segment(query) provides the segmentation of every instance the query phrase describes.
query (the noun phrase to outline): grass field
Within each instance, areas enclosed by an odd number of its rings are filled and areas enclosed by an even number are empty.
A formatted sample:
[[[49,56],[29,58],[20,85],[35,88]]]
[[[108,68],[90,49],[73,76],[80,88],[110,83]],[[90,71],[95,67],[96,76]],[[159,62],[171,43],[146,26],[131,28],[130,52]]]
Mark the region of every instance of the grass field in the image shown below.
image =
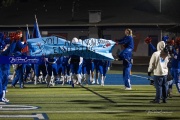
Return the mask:
[[[147,85],[139,85],[133,86],[133,90],[129,91],[125,91],[123,86],[119,85],[115,86],[105,86],[103,87],[98,85],[80,86],[76,86],[73,88],[69,85],[62,86],[58,85],[47,89],[45,84],[41,84],[37,85],[28,84],[24,89],[16,88],[12,88],[8,87],[8,92],[6,96],[11,101],[7,104],[0,103],[1,108],[0,109],[0,119],[5,120],[10,119],[14,120],[18,119],[23,120],[36,120],[40,119],[59,120],[142,120],[146,119],[151,120],[170,120],[176,120],[180,119],[180,95],[177,91],[174,85],[173,90],[173,97],[168,99],[168,103],[155,104],[148,102],[153,99],[155,95],[155,90],[153,86]],[[28,106],[31,106],[32,109],[27,110]]]

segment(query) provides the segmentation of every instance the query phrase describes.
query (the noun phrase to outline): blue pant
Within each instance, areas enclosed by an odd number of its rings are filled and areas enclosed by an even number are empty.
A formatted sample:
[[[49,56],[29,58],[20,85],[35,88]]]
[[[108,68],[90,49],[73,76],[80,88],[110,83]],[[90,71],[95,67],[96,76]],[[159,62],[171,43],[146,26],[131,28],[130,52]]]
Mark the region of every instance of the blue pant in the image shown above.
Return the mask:
[[[71,70],[72,74],[81,74],[82,70],[82,65],[79,65],[79,63],[74,63],[70,65]]]
[[[66,65],[65,67],[63,64],[58,64],[57,67],[58,74],[61,75],[61,74],[64,75],[66,74],[65,71],[66,73],[65,69]]]
[[[38,78],[40,75],[40,71],[42,71],[43,76],[46,76],[47,74],[47,70],[45,69],[47,69],[45,64],[39,64],[41,65],[37,64],[34,64],[34,68],[35,74]]]
[[[70,65],[68,64],[66,65],[65,66],[65,70],[67,75],[69,76],[70,74]]]
[[[90,62],[86,63],[86,69],[88,76],[90,73],[90,71],[93,72],[95,68],[94,63],[95,62]]]
[[[86,74],[87,73],[86,66],[87,65],[82,65],[82,74]]]
[[[8,82],[8,77],[10,72],[8,71],[10,70],[3,70],[2,73],[2,89],[6,91]]]
[[[173,80],[169,80],[171,81],[167,81],[168,89],[172,89],[173,84]]]
[[[103,74],[103,76],[106,76],[106,74],[108,70],[108,66],[105,66],[99,65],[99,70],[100,74]]]
[[[130,79],[130,73],[132,66],[132,64],[127,65],[129,66],[124,66],[123,69],[123,79],[125,87],[130,88],[131,88]]]
[[[2,90],[6,91],[8,82],[8,77],[10,73],[10,64],[1,64],[0,67],[1,67],[1,71],[2,83]]]
[[[49,77],[50,75],[51,77],[53,73],[54,76],[57,76],[58,73],[57,68],[57,64],[48,64],[47,69]]]
[[[156,102],[160,102],[162,96],[163,101],[166,101],[167,97],[167,89],[168,91],[167,86],[168,88],[167,81],[167,76],[154,76],[154,85],[156,89],[156,97],[155,98]]]
[[[3,96],[3,88],[2,88],[2,74],[1,74],[1,70],[0,70],[0,101],[2,100],[2,96]],[[1,68],[0,68],[1,69]]]
[[[176,84],[176,87],[179,93],[180,93],[180,69],[177,69],[171,68],[171,75],[173,76],[175,84]]]
[[[31,65],[29,64],[25,64],[24,67],[25,71],[24,76],[24,80],[22,81],[26,81],[26,80],[31,70]]]
[[[124,60],[125,59],[129,61],[131,60],[133,50],[130,48],[125,48],[124,50],[119,53],[119,60]]]
[[[18,67],[15,72],[16,72],[15,78],[13,79],[12,84],[14,87],[16,85],[19,80],[20,89],[22,87],[23,83],[23,77],[24,71],[24,67],[23,63],[20,67],[19,65]]]

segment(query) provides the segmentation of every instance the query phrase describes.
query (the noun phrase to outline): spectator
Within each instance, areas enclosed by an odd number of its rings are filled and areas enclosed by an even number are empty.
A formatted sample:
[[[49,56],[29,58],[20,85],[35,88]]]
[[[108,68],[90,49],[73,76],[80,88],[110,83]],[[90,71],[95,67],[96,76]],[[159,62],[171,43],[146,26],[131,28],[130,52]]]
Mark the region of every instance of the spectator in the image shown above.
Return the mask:
[[[168,56],[168,55],[167,51],[164,50],[165,46],[165,45],[164,41],[160,41],[157,45],[157,51],[152,54],[154,55],[152,55],[149,63],[148,72],[148,76],[151,76],[152,71],[154,74],[154,85],[156,89],[156,95],[154,100],[149,102],[156,103],[160,103],[161,98],[163,99],[163,103],[166,103],[167,101],[167,81],[168,67],[167,65],[169,61]]]

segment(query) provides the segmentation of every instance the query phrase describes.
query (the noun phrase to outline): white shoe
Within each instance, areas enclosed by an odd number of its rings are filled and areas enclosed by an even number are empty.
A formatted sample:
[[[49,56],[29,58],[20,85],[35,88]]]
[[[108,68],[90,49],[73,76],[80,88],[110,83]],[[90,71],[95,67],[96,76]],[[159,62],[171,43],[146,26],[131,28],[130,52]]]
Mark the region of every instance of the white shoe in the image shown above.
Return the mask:
[[[99,86],[99,81],[97,79],[97,83]]]
[[[34,83],[34,85],[37,85],[37,80],[35,80]]]
[[[2,102],[9,102],[9,100],[5,98],[2,98]]]
[[[79,85],[79,82],[77,81],[73,83],[77,84],[75,85]]]
[[[52,86],[55,86],[55,82],[54,83],[53,81]]]
[[[95,81],[93,81],[92,84],[95,84]]]
[[[104,82],[105,81],[101,80],[101,86],[104,86]]]
[[[132,90],[131,86],[130,88],[126,87],[125,90]]]

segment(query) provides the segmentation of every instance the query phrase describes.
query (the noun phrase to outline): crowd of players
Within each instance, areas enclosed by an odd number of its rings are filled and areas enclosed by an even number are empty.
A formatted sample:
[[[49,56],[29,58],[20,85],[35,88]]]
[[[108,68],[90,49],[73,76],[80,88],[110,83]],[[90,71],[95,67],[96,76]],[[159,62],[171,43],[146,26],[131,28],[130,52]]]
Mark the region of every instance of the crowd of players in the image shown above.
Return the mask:
[[[84,59],[81,57],[76,55],[73,55],[69,56],[63,56],[59,57],[49,56],[48,57],[42,56],[41,62],[38,64],[24,64],[23,75],[23,79],[18,79],[19,80],[20,88],[23,88],[25,82],[29,82],[27,81],[32,79],[35,85],[39,83],[45,82],[47,83],[47,87],[53,86],[57,83],[61,83],[63,85],[66,83],[71,84],[73,88],[75,83],[76,84],[93,84],[97,83],[97,84],[101,83],[102,86],[104,86],[105,77],[107,72],[110,67],[110,61],[102,60],[88,59]],[[15,65],[15,70],[14,77],[11,78],[12,82],[11,86],[14,87],[16,86],[18,76],[17,70],[20,66],[19,65]],[[94,71],[96,71],[96,79],[94,76]],[[100,77],[100,81],[99,80]]]
[[[47,87],[53,86],[60,81],[63,86],[66,82],[74,87],[74,85],[91,84],[98,84],[100,83],[103,87],[105,80],[107,71],[109,70],[111,64],[110,61],[87,58],[83,58],[77,55],[63,56],[56,57],[52,55],[53,56],[46,56],[42,55],[39,64],[18,64],[12,65],[14,69],[13,77],[10,79],[12,80],[11,87],[15,87],[18,81],[20,88],[24,88],[24,84],[29,81],[26,79],[31,76],[30,80],[32,80],[35,85],[42,82],[46,83]],[[147,42],[153,53],[151,57],[149,66],[148,71],[148,76],[151,76],[152,72],[154,75],[154,80],[150,83],[155,85],[156,91],[156,98],[151,102],[156,103],[160,103],[160,99],[163,99],[163,102],[166,103],[167,95],[171,96],[173,83],[176,85],[178,92],[180,92],[180,63],[180,54],[179,50],[180,42],[180,38],[169,40],[170,37],[164,36],[162,40],[158,44],[159,50],[154,47],[151,43],[151,38],[147,37],[145,40],[146,44]],[[123,45],[124,49],[119,53],[117,54],[118,60],[123,60],[123,78],[125,90],[131,90],[130,77],[130,73],[132,66],[132,54],[134,47],[134,42],[132,33],[132,29],[125,29],[125,36],[121,39],[116,41],[116,45]],[[22,31],[18,31],[9,38],[5,38],[4,34],[0,33],[0,48],[1,56],[28,56],[28,52],[26,52],[27,45],[26,41],[22,41]],[[9,102],[9,100],[5,98],[7,88],[8,80],[10,73],[11,64],[0,64],[0,101]],[[73,38],[72,42],[78,42],[80,39]]]
[[[1,101],[5,102],[9,102],[9,100],[5,98],[7,88],[8,80],[9,80],[11,66],[13,66],[13,74],[11,78],[12,82],[11,83],[11,87],[15,87],[18,82],[20,88],[24,88],[24,84],[30,80],[32,80],[33,81],[35,85],[39,83],[45,82],[47,86],[48,87],[53,86],[57,83],[59,83],[63,85],[66,83],[70,84],[73,88],[76,84],[80,85],[85,84],[98,84],[100,83],[103,87],[106,76],[106,74],[110,67],[110,61],[104,60],[99,60],[88,58],[90,59],[85,59],[81,57],[76,55],[66,56],[46,56],[42,55],[39,63],[37,64],[0,64],[0,93]],[[22,31],[18,31],[11,37],[10,35],[10,38],[6,38],[1,32],[0,36],[1,56],[28,56],[28,54],[25,49],[27,48],[27,42],[22,40]],[[78,40],[77,38],[73,38],[72,42],[77,42]],[[94,71],[96,71],[96,78],[94,75]]]

